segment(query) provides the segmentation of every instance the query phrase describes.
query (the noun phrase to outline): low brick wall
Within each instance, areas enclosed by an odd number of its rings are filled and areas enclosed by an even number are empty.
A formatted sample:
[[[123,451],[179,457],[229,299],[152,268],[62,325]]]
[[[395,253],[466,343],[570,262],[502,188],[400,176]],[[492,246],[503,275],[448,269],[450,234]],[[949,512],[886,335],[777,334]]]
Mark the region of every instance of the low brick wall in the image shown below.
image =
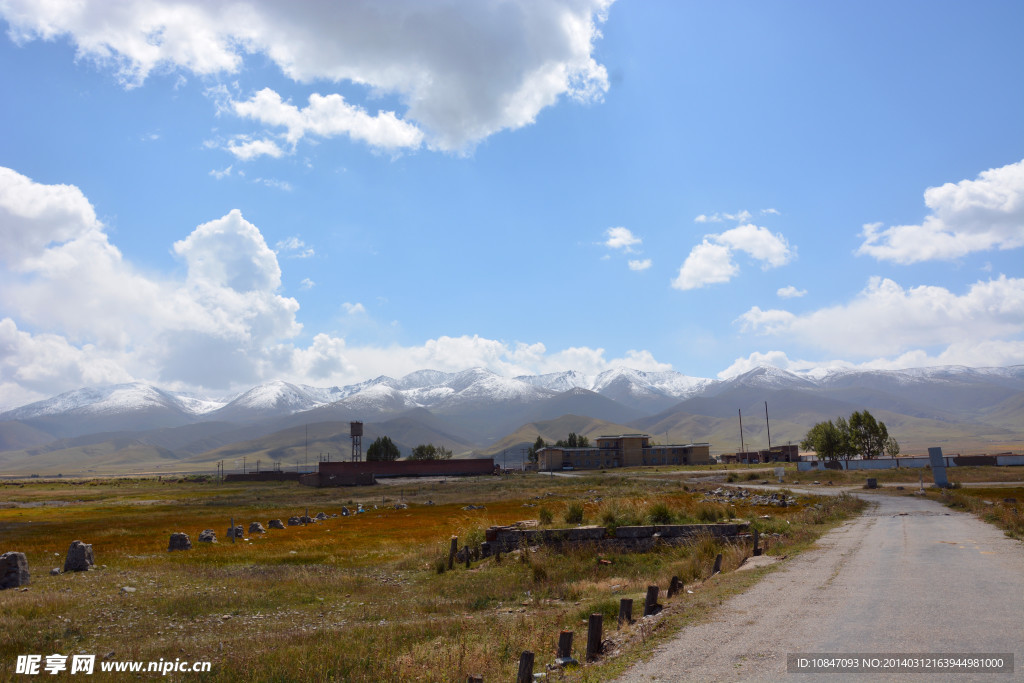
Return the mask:
[[[298,481],[301,475],[297,472],[271,471],[263,472],[240,474],[229,474],[225,475],[224,480],[228,482],[237,481]]]
[[[727,539],[735,538],[749,529],[749,523],[630,526],[617,527],[611,535],[605,527],[594,526],[560,529],[525,529],[514,527],[492,527],[486,530],[486,538],[490,552],[506,552],[526,546],[594,543],[636,549],[645,549],[659,542],[684,543],[704,535]]]

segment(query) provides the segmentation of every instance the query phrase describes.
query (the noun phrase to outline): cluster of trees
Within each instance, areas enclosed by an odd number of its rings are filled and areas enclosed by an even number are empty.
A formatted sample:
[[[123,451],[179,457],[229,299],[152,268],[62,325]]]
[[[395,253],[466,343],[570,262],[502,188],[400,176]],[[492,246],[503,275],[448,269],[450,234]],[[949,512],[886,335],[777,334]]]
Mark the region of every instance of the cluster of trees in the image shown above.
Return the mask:
[[[366,455],[366,461],[393,461],[400,458],[400,450],[392,441],[388,436],[380,436],[367,448]]]
[[[814,450],[820,459],[835,460],[848,460],[858,455],[868,459],[878,457],[883,454],[893,457],[898,456],[900,449],[897,440],[889,435],[885,423],[875,419],[868,410],[854,412],[848,419],[841,417],[814,425],[801,443],[801,448],[805,450]]]
[[[575,448],[584,448],[590,446],[589,438],[584,435],[578,435],[571,431],[566,439],[560,439],[553,443],[554,447]],[[529,462],[534,463],[538,462],[538,451],[548,446],[542,437],[538,436],[533,445],[529,449],[527,455]]]
[[[391,461],[398,460],[401,456],[400,450],[388,436],[380,436],[366,449],[366,461]],[[419,445],[414,448],[408,458],[410,460],[440,460],[451,459],[453,455],[452,450],[429,443]]]
[[[418,460],[422,461],[429,460],[442,460],[451,459],[453,454],[452,450],[444,448],[443,446],[435,446],[432,444],[420,444],[413,449],[408,459],[411,460]]]
[[[583,435],[578,435],[571,431],[567,438],[556,441],[555,447],[580,448],[589,447],[589,438]]]

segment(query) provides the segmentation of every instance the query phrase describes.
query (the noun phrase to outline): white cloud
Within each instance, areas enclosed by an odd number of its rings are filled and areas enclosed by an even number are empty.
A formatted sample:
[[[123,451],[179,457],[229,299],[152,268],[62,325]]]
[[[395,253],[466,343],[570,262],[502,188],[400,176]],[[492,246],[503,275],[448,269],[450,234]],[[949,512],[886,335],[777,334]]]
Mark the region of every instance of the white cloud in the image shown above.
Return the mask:
[[[80,57],[114,68],[127,86],[140,86],[152,71],[178,69],[200,75],[234,74],[242,68],[246,55],[263,54],[295,82],[344,81],[367,87],[369,95],[395,94],[406,108],[400,118],[429,132],[431,148],[462,151],[500,130],[514,130],[533,123],[539,113],[564,96],[582,103],[599,101],[609,87],[606,69],[591,56],[611,0],[574,0],[426,3],[416,0],[281,3],[274,0],[253,0],[243,4],[173,0],[157,3],[146,0],[70,0],[41,3],[36,0],[5,0],[0,6],[11,36],[18,42],[69,37]]]
[[[603,245],[612,249],[620,249],[628,253],[633,251],[632,247],[642,243],[642,239],[636,236],[628,229],[624,227],[614,227],[606,229],[605,233],[607,238]]]
[[[738,268],[732,260],[731,250],[727,246],[711,243],[706,239],[701,243],[693,248],[681,267],[678,275],[671,283],[673,288],[684,290],[696,289],[708,284],[727,282],[738,272]]]
[[[647,269],[652,266],[652,259],[644,259],[642,260],[630,260],[628,263],[630,270],[637,271],[642,271]]]
[[[283,240],[278,241],[275,245],[275,249],[278,254],[282,252],[288,252],[287,256],[294,258],[308,258],[315,255],[315,250],[311,247],[306,245],[304,241],[295,236],[291,236]]]
[[[956,365],[972,367],[1004,367],[1024,364],[1024,340],[983,340],[952,343],[938,353],[930,353],[922,349],[917,349],[894,356],[875,358],[859,363],[836,359],[823,361],[791,360],[784,351],[755,352],[744,358],[739,358],[726,369],[718,373],[718,378],[726,380],[762,366],[774,367],[791,372],[815,376],[821,376],[829,371],[841,369],[878,370],[899,370],[915,368]]]
[[[744,251],[754,258],[763,262],[763,268],[778,267],[789,263],[795,255],[785,238],[779,233],[773,233],[766,228],[750,224],[745,224],[719,234],[707,236],[712,240],[728,246],[735,251]]]
[[[717,223],[728,221],[732,222],[743,223],[749,222],[754,217],[748,210],[742,210],[736,214],[722,213],[717,212],[711,215],[701,214],[695,217],[694,222],[701,223],[706,223],[710,222]],[[779,213],[772,209],[762,210],[762,213]]]
[[[977,282],[960,296],[943,287],[923,286],[905,289],[892,280],[875,277],[851,302],[799,315],[783,310],[763,310],[755,306],[739,317],[743,330],[768,335],[782,336],[848,358],[889,357],[943,347],[950,349],[979,344],[977,340],[1017,344],[1024,331],[1024,279],[1002,277]]]
[[[8,267],[0,272],[0,306],[22,331],[7,330],[8,338],[17,340],[18,366],[63,367],[51,358],[59,352],[66,368],[67,389],[101,376],[121,381],[129,376],[215,387],[257,376],[274,361],[277,344],[301,331],[295,319],[298,302],[277,295],[282,278],[275,254],[267,246],[259,230],[235,212],[200,226],[172,247],[188,269],[184,280],[158,277],[138,272],[112,243],[79,189],[69,186],[39,184],[8,169],[0,169],[0,226],[19,248],[4,251]],[[0,383],[24,376],[4,368]],[[34,211],[23,211],[22,198],[35,197]],[[26,326],[48,331],[43,335],[27,336]]]
[[[233,166],[230,165],[223,169],[219,171],[215,169],[210,171],[209,175],[213,177],[218,180],[220,180],[231,175],[232,170]]]
[[[274,179],[258,178],[254,178],[252,182],[264,185],[264,186],[269,187],[287,192],[291,192],[293,190],[293,186],[288,182]]]
[[[306,290],[312,289],[315,285],[315,282],[309,278],[304,278],[300,284],[301,289]]]
[[[241,161],[248,161],[261,156],[269,156],[273,158],[279,158],[284,155],[284,151],[272,140],[266,139],[251,140],[243,135],[228,143],[226,149]]]
[[[109,240],[91,205],[75,186],[42,185],[7,169],[0,169],[0,229],[18,249],[4,250],[5,265],[0,274],[0,378],[0,404],[14,406],[81,386],[140,380],[200,392],[241,389],[261,381],[282,378],[323,385],[355,383],[380,374],[400,375],[425,368],[455,371],[479,366],[507,376],[573,369],[593,374],[622,365],[648,371],[670,369],[646,350],[635,349],[610,359],[602,348],[572,347],[552,352],[540,343],[505,342],[477,336],[441,337],[413,346],[350,346],[341,338],[319,333],[305,346],[294,343],[302,328],[296,319],[298,301],[279,295],[282,275],[277,254],[268,247],[260,230],[236,211],[200,225],[173,245],[173,253],[184,263],[185,275],[178,278],[140,273]],[[297,236],[278,242],[279,250],[302,250],[307,248]],[[343,309],[352,314],[367,314],[364,304],[347,302]],[[24,197],[36,199],[25,209]]]
[[[693,248],[681,267],[678,275],[671,283],[674,288],[684,290],[700,288],[709,284],[728,282],[740,271],[733,259],[734,251],[741,251],[762,262],[764,269],[784,265],[794,258],[794,252],[780,233],[771,233],[767,228],[745,224],[718,234],[707,234],[702,242]]]
[[[364,142],[373,147],[390,150],[419,148],[423,140],[423,133],[415,126],[399,119],[392,111],[379,111],[376,116],[370,116],[363,108],[347,103],[342,96],[335,94],[325,96],[315,93],[309,96],[309,105],[301,109],[289,103],[283,102],[279,94],[268,88],[264,88],[247,101],[230,103],[238,116],[252,119],[266,125],[286,128],[285,139],[293,147],[305,136],[311,134],[326,138],[347,134],[351,139]]]
[[[777,295],[781,298],[797,298],[805,296],[807,294],[807,290],[799,289],[792,285],[791,285],[777,289]]]
[[[366,310],[362,303],[358,303],[343,302],[342,307],[348,315],[365,314]]]
[[[903,225],[882,229],[883,223],[864,224],[862,234],[864,241],[856,253],[904,264],[933,260],[945,260],[957,258],[973,252],[995,249],[1007,250],[1024,246],[1024,160],[1016,163],[982,172],[977,179],[928,188],[924,193],[925,203],[932,212],[918,225]]]

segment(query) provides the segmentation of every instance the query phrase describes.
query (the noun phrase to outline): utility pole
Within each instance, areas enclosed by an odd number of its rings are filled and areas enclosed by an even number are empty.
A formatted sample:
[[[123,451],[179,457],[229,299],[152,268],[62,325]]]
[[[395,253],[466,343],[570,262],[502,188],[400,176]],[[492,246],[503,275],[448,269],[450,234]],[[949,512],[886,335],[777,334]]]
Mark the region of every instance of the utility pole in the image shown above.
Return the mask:
[[[770,453],[771,448],[770,429],[770,425],[768,415],[768,408],[766,400],[765,402],[766,422],[768,442],[768,448]]]

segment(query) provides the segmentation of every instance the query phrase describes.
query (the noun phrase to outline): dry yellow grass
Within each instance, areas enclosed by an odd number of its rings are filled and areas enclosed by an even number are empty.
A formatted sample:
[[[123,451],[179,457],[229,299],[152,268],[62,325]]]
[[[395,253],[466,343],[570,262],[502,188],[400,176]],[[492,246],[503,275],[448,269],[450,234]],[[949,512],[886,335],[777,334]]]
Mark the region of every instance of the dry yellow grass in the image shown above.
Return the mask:
[[[551,660],[559,630],[574,627],[582,635],[586,617],[597,610],[612,624],[620,597],[632,597],[638,606],[649,583],[665,586],[674,574],[689,583],[708,575],[716,552],[724,553],[724,569],[734,569],[750,549],[744,544],[725,545],[706,540],[689,547],[668,546],[649,553],[602,552],[602,563],[593,548],[542,548],[437,574],[437,560],[446,556],[449,536],[480,540],[485,526],[535,518],[542,504],[560,513],[572,503],[582,503],[586,521],[598,523],[605,509],[645,511],[660,503],[682,518],[708,507],[700,493],[684,491],[678,482],[662,483],[616,478],[549,479],[536,476],[352,489],[313,490],[293,484],[221,484],[145,480],[8,484],[0,486],[0,549],[26,552],[33,578],[29,590],[0,592],[0,678],[11,678],[17,654],[85,653],[125,660],[187,659],[213,662],[209,680],[464,680],[470,672],[484,673],[489,680],[511,680],[520,651],[532,648],[540,665]],[[231,516],[237,525],[316,512],[337,513],[352,502],[364,504],[367,513],[250,537],[233,544],[224,536]],[[776,521],[787,516],[791,525],[761,523],[765,532],[786,531],[776,543],[805,543],[816,531],[803,506],[771,510]],[[93,544],[100,570],[50,576],[75,538]],[[195,547],[189,552],[167,553],[169,534],[188,532]],[[198,544],[198,531],[214,528],[220,543]],[[761,509],[728,509],[728,514],[760,516]],[[399,496],[411,504],[407,510],[392,509]],[[470,503],[485,509],[463,510]]]

